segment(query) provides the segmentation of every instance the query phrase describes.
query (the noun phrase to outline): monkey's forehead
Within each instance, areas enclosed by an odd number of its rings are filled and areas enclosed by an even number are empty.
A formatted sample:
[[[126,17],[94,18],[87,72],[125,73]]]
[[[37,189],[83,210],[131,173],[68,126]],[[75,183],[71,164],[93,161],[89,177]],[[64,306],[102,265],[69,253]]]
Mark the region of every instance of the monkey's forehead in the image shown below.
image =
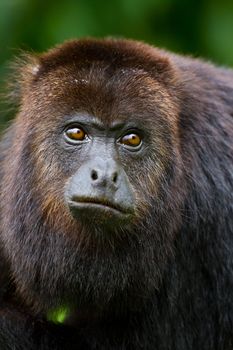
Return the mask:
[[[60,66],[37,79],[31,86],[24,98],[25,104],[31,111],[34,110],[34,115],[39,116],[41,112],[45,115],[55,116],[64,115],[68,116],[78,112],[83,112],[97,117],[106,121],[120,117],[129,117],[157,115],[164,114],[168,115],[170,111],[175,112],[173,95],[163,86],[142,70],[131,68],[126,69],[122,68],[115,72],[97,63],[93,63],[92,67],[79,69],[69,65],[65,66]]]
[[[176,74],[175,69],[170,61],[169,55],[165,52],[143,43],[127,40],[117,40],[105,39],[101,40],[93,39],[87,39],[85,40],[77,40],[69,41],[46,52],[40,55],[30,55],[26,57],[26,65],[25,58],[20,64],[19,70],[20,75],[19,79],[23,85],[33,83],[50,75],[63,72],[63,77],[65,81],[64,75],[72,72],[74,74],[85,70],[92,71],[93,67],[101,69],[101,73],[103,76],[103,71],[110,76],[116,75],[119,71],[123,72],[130,71],[131,76],[135,72],[143,72],[164,86],[169,87],[174,83]]]
[[[128,40],[116,40],[106,39],[102,40],[94,39],[85,39],[83,40],[77,40],[69,41],[39,56],[40,66],[40,74],[42,74],[52,70],[59,66],[63,66],[69,64],[76,64],[79,68],[87,66],[95,62],[103,62],[106,66],[106,64],[116,68],[123,67],[143,69],[149,72],[157,72],[158,75],[165,73],[169,68],[171,69],[170,63],[167,55],[163,52],[153,47],[140,42]]]
[[[22,71],[21,86],[22,106],[24,106],[36,116],[58,114],[66,115],[76,111],[84,111],[96,116],[127,115],[158,114],[162,110],[165,115],[174,110],[174,71],[167,54],[157,49],[145,44],[128,40],[113,40],[109,39],[101,40],[86,39],[70,41],[51,50],[46,53],[33,57]]]

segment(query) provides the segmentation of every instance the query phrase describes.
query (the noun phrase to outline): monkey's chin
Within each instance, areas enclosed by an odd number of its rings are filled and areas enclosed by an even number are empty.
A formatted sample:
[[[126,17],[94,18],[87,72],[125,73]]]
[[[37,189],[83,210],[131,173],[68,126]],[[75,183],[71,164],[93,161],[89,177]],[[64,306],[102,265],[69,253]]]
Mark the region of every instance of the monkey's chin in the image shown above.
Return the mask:
[[[92,222],[105,225],[111,224],[111,226],[119,224],[122,225],[126,224],[130,222],[132,218],[132,212],[128,209],[122,208],[119,206],[115,206],[107,204],[100,202],[76,201],[71,201],[68,203],[70,211],[72,215],[75,219],[90,223]]]

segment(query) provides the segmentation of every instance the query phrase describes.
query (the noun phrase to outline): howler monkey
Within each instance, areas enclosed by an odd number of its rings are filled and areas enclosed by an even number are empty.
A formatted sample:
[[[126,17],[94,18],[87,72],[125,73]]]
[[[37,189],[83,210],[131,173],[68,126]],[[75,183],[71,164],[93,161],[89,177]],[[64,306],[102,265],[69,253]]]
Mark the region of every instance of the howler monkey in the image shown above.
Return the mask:
[[[0,245],[1,250],[0,303],[0,350],[36,349],[167,350],[231,350],[233,346],[233,72],[199,60],[180,56],[137,42],[126,40],[72,40],[41,55],[23,57],[14,73],[11,99],[18,107],[17,116],[2,138],[0,149],[1,198]],[[51,321],[48,314],[61,308],[68,310],[63,324]]]

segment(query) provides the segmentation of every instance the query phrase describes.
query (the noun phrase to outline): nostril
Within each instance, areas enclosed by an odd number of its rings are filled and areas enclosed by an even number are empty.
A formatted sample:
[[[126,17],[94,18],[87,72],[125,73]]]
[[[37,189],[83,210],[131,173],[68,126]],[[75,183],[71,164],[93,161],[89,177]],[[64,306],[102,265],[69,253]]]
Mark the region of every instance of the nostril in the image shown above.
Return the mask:
[[[98,174],[96,170],[92,170],[91,173],[91,177],[93,181],[94,179],[94,181],[98,179]]]
[[[115,172],[112,177],[112,180],[115,184],[117,182],[118,176],[117,172]]]

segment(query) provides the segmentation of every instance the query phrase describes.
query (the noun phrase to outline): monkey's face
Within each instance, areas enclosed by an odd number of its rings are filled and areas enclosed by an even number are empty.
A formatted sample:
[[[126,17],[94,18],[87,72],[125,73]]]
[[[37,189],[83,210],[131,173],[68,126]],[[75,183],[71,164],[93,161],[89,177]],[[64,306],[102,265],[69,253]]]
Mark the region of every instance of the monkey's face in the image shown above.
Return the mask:
[[[130,128],[130,126],[115,123],[106,129],[104,124],[94,117],[82,114],[75,116],[65,129],[63,134],[64,138],[63,143],[65,148],[72,149],[79,159],[76,163],[76,168],[73,175],[67,181],[65,193],[65,200],[74,218],[86,222],[94,221],[97,225],[104,224],[113,226],[129,222],[135,210],[135,204],[134,191],[128,177],[120,160],[119,154],[123,152],[133,153],[138,153],[142,152],[143,145],[141,131]]]
[[[61,68],[42,78],[30,98],[35,101],[32,105],[30,113],[34,116],[30,129],[34,132],[32,148],[36,151],[33,155],[36,166],[40,171],[36,176],[36,183],[44,185],[40,190],[43,200],[43,210],[46,217],[54,222],[58,208],[62,208],[64,221],[69,220],[76,228],[78,236],[79,225],[95,228],[105,227],[108,231],[127,228],[142,221],[156,201],[162,200],[160,191],[165,174],[171,172],[174,158],[175,119],[176,107],[167,90],[142,70],[132,69],[108,69],[97,64],[88,69],[75,70],[70,67]],[[68,221],[64,226],[69,227]]]

